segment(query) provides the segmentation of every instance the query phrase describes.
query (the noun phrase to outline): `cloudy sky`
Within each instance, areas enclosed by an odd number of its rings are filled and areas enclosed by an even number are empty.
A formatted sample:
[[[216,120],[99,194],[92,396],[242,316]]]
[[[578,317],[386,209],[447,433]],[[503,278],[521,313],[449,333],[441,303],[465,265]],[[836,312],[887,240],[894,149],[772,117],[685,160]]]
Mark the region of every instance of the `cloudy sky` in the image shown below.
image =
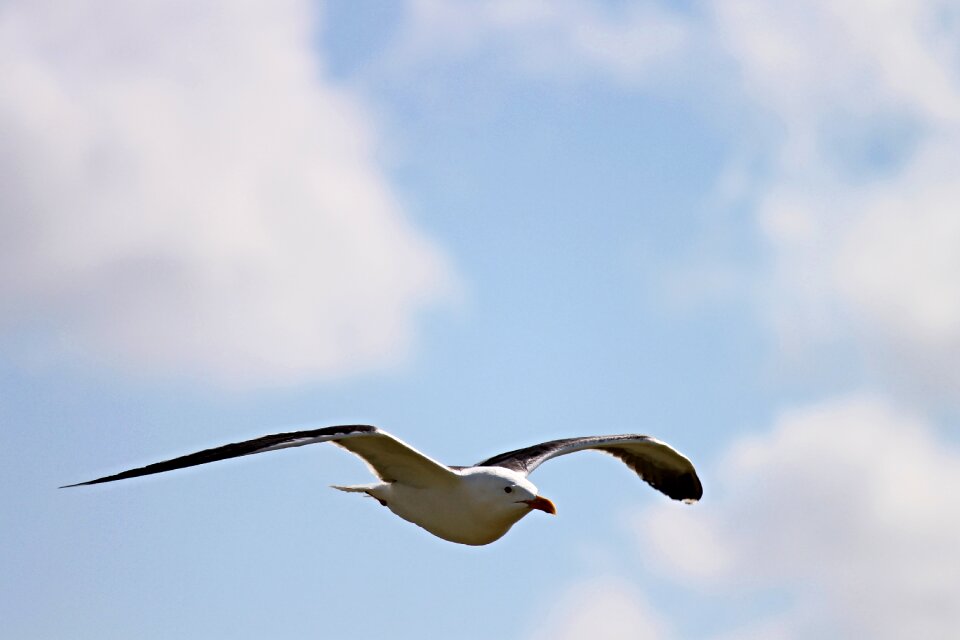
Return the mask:
[[[21,638],[366,637],[745,639],[953,637],[960,621],[960,366],[960,8],[953,0],[540,2],[90,1],[8,0],[0,5],[0,475],[0,631]],[[451,545],[328,485],[366,482],[363,464],[332,447],[299,449],[126,483],[62,492],[54,487],[239,439],[342,422],[377,423],[438,459],[461,465],[547,438],[614,432],[650,432],[687,453],[702,471],[706,497],[694,508],[670,503],[610,459],[586,454],[549,463],[531,478],[560,509],[556,519],[534,513],[497,544],[477,549]]]

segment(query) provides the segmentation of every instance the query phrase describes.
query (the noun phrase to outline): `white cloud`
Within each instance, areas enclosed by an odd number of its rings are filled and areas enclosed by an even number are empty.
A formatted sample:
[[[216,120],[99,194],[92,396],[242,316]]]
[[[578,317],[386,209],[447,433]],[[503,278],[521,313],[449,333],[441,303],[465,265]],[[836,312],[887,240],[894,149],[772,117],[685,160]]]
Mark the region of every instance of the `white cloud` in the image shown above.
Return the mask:
[[[711,105],[740,108],[734,115],[738,147],[731,150],[730,165],[758,168],[738,185],[739,201],[755,204],[756,221],[768,259],[754,275],[744,275],[742,267],[726,271],[747,282],[732,287],[727,277],[691,291],[696,296],[756,293],[780,340],[783,353],[807,357],[840,340],[855,344],[867,365],[887,376],[948,397],[960,387],[960,296],[960,226],[953,205],[960,195],[960,63],[960,19],[953,3],[946,0],[767,1],[719,0],[686,12],[655,2],[600,7],[586,2],[448,2],[413,0],[399,54],[407,58],[452,60],[482,54],[538,76],[575,79],[604,78],[623,87],[698,85],[697,100],[709,92]],[[678,286],[689,280],[690,268],[681,265]],[[730,170],[717,178],[729,180]]]
[[[712,3],[717,33],[722,45],[741,65],[744,87],[759,101],[793,120],[803,120],[827,110],[850,109],[859,114],[869,114],[891,104],[901,105],[932,119],[955,121],[959,104],[954,74],[950,68],[950,48],[954,35],[941,19],[949,4],[938,0],[885,0],[878,2],[859,0],[842,3],[817,0],[790,3],[734,1]]]
[[[574,0],[516,2],[511,0],[473,1],[413,0],[409,5],[406,26],[393,56],[412,64],[482,52],[515,65],[527,72],[563,79],[583,77],[598,73],[619,83],[634,85],[646,79],[648,72],[655,70],[688,47],[691,36],[688,22],[654,2],[632,3],[612,7]]]
[[[781,137],[766,143],[774,150],[768,180],[756,189],[758,222],[771,251],[773,270],[766,288],[769,305],[785,350],[796,353],[822,342],[846,338],[859,345],[868,362],[889,373],[908,368],[912,380],[924,379],[920,386],[949,391],[960,390],[960,371],[953,365],[960,357],[960,220],[953,204],[960,196],[960,76],[955,54],[959,23],[942,20],[949,6],[936,0],[832,3],[825,0],[809,0],[803,3],[724,2],[714,4],[718,39],[741,66],[741,91],[780,123]]]
[[[442,253],[406,219],[376,159],[376,133],[360,99],[328,79],[315,43],[316,7],[304,0],[272,2],[194,1],[67,3],[29,0],[0,6],[0,288],[0,324],[9,330],[42,326],[43,343],[55,336],[79,352],[134,370],[186,372],[228,383],[276,383],[354,373],[395,363],[410,348],[417,312],[443,297],[452,280]]]
[[[768,288],[776,325],[788,348],[799,349],[825,339],[848,337],[859,343],[875,364],[887,361],[886,367],[905,367],[915,380],[924,379],[922,387],[960,390],[960,373],[953,364],[960,358],[960,252],[960,219],[953,204],[960,198],[960,178],[950,159],[960,153],[960,145],[949,139],[945,144],[928,144],[916,154],[900,176],[867,186],[830,186],[801,193],[800,188],[780,186],[772,190],[764,200],[760,213],[767,237],[775,251],[775,269]]]
[[[653,508],[637,521],[645,547],[672,576],[713,593],[722,592],[738,599],[767,587],[787,591],[792,601],[788,610],[752,629],[739,630],[729,637],[790,637],[951,638],[960,624],[960,510],[951,492],[960,484],[960,451],[943,442],[923,421],[874,398],[848,398],[783,414],[771,432],[739,441],[724,458],[712,499],[688,510]]]
[[[668,637],[665,624],[648,605],[640,592],[628,582],[612,577],[599,577],[576,583],[568,588],[548,609],[538,616],[530,640],[580,640],[586,638],[594,640],[656,640]]]

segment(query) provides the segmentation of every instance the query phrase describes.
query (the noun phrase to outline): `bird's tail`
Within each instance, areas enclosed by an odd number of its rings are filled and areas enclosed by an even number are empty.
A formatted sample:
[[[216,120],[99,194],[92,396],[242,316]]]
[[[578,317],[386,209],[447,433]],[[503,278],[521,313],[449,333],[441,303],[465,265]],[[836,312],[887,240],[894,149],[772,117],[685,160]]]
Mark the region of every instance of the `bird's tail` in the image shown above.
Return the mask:
[[[370,490],[374,488],[375,485],[357,485],[349,486],[329,485],[333,488],[345,492],[366,493],[369,495]]]
[[[387,506],[387,502],[384,498],[379,496],[374,493],[380,485],[363,485],[345,486],[331,485],[331,488],[346,492],[357,493],[364,493],[368,497],[374,498],[383,506]]]

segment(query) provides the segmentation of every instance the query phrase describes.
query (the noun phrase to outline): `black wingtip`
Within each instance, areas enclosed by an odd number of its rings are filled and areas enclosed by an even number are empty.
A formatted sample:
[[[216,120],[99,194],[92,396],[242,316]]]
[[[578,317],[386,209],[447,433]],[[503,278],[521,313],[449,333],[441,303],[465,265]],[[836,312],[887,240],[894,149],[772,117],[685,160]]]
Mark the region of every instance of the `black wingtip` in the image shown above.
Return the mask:
[[[703,490],[701,482],[695,472],[690,472],[680,476],[670,483],[670,486],[661,490],[673,499],[682,501],[687,504],[695,504],[703,497]]]
[[[304,444],[310,444],[312,440],[328,436],[347,435],[355,433],[375,433],[379,430],[373,425],[339,425],[317,429],[268,435],[246,441],[224,445],[114,474],[89,481],[66,485],[58,488],[67,488],[91,485],[145,476],[189,467],[270,450],[278,446],[300,446]],[[302,440],[298,445],[295,441]]]
[[[65,485],[58,487],[59,489],[78,487],[110,482],[116,480],[125,479],[129,477],[136,477],[139,473],[140,469],[136,469],[118,474],[103,477],[88,481]]]
[[[97,482],[98,481],[89,481],[85,482],[82,482],[73,484],[65,485],[58,487],[58,489],[78,487],[93,484]]]

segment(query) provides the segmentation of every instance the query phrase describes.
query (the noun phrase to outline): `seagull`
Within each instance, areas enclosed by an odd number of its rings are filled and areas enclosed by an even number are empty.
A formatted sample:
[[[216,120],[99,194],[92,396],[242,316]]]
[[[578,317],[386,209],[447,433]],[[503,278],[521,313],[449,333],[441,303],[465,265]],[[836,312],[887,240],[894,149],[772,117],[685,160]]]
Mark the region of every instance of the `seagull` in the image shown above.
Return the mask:
[[[371,425],[342,425],[315,429],[275,434],[213,448],[61,488],[98,484],[170,471],[231,458],[330,441],[360,457],[381,482],[375,484],[332,487],[342,491],[365,494],[374,498],[396,515],[447,541],[474,546],[486,545],[499,539],[518,521],[535,509],[554,515],[557,509],[526,477],[541,464],[555,457],[585,450],[598,450],[620,459],[648,484],[672,499],[692,504],[702,497],[701,483],[691,462],[667,444],[645,435],[627,434],[570,438],[550,441],[496,455],[471,466],[447,466],[432,459],[385,431]]]

